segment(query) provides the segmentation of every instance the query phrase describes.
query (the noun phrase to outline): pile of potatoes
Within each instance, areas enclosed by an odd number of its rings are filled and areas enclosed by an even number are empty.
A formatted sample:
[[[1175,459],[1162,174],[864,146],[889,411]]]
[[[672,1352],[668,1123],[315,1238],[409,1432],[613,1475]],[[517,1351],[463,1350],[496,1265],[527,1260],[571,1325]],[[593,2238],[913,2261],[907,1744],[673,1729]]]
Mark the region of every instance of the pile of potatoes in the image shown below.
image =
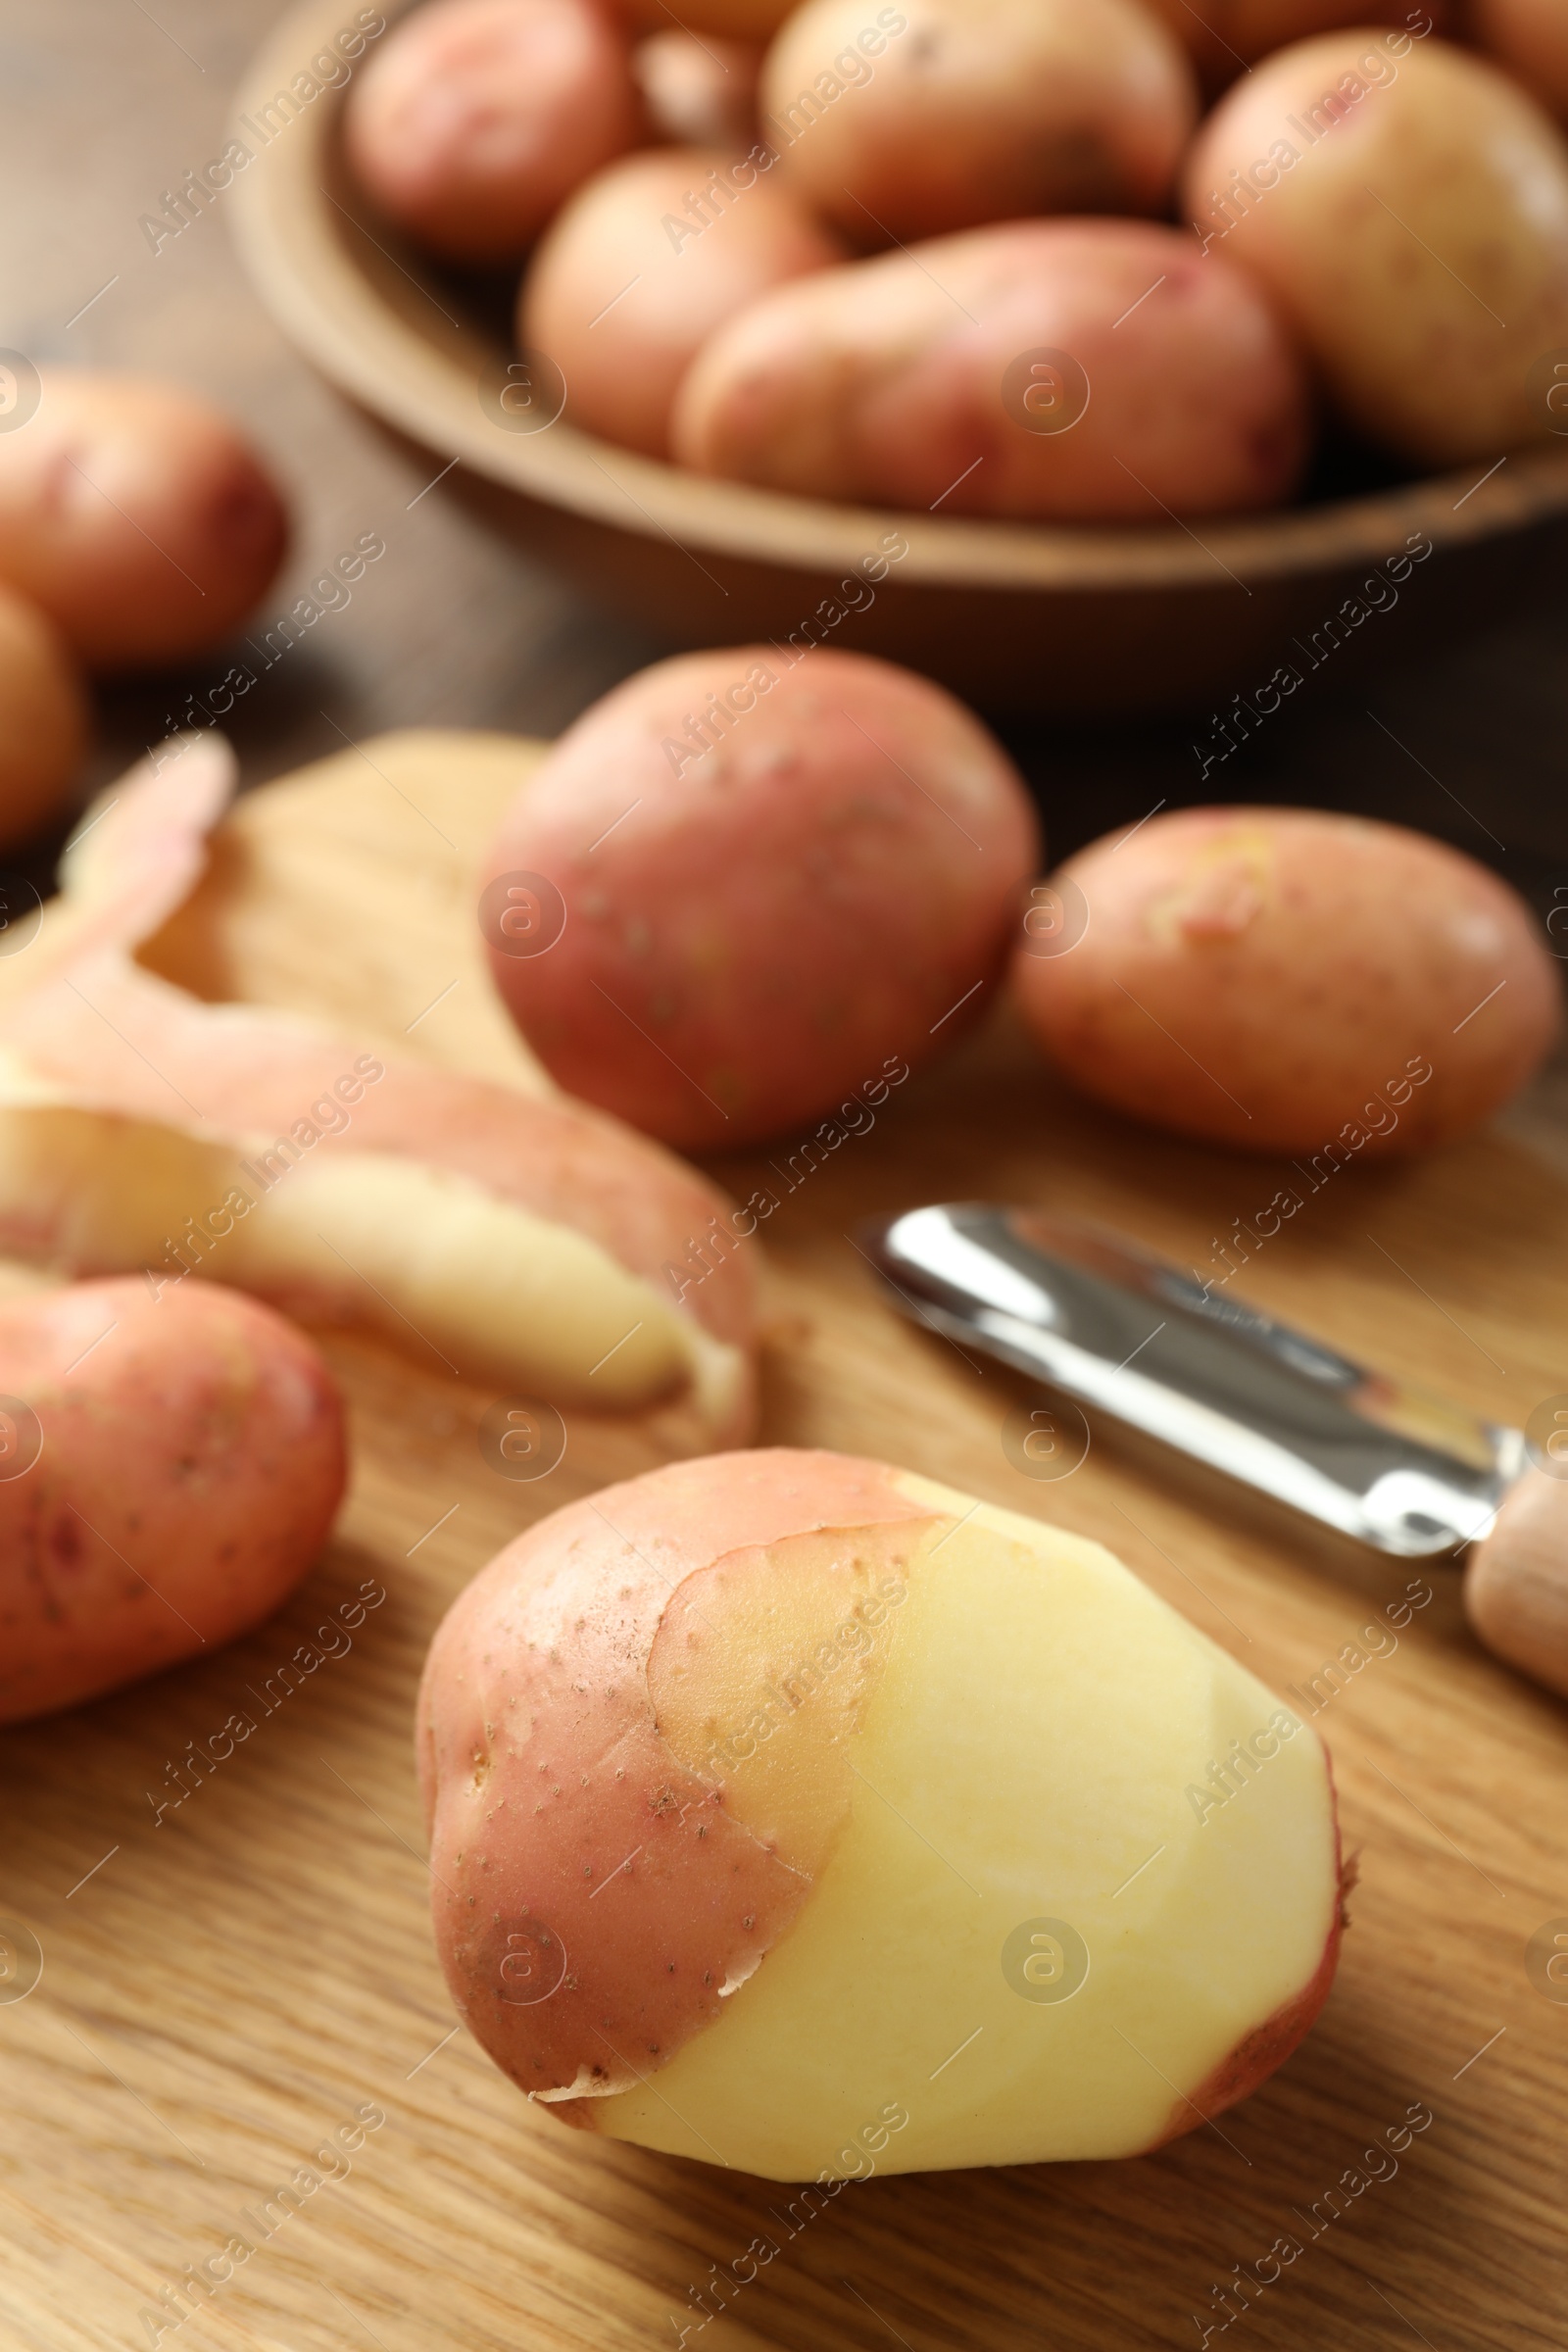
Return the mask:
[[[526,263],[517,304],[518,345],[564,392],[566,417],[590,433],[711,476],[808,496],[962,514],[1106,523],[1265,510],[1299,489],[1325,418],[1411,468],[1490,460],[1555,429],[1553,364],[1568,345],[1568,145],[1547,108],[1568,117],[1568,31],[1553,0],[709,0],[680,19],[649,0],[427,0],[387,34],[348,96],[350,162],[387,216],[436,254],[466,266]]]
[[[27,840],[65,810],[90,731],[87,674],[116,675],[170,666],[228,636],[261,597],[279,567],[289,535],[284,500],[261,459],[224,416],[184,389],[139,376],[66,368],[7,372],[8,402],[0,416],[0,851]]]

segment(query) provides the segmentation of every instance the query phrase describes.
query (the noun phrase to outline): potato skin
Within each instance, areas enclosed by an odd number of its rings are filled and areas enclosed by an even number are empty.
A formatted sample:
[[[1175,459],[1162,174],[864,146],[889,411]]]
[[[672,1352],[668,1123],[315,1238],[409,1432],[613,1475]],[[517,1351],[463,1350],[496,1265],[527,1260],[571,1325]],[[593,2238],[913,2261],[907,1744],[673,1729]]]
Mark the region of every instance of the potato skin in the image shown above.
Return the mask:
[[[1492,55],[1559,118],[1568,117],[1568,18],[1558,0],[1468,0],[1466,30],[1478,46]]]
[[[572,188],[634,143],[642,123],[625,42],[591,0],[430,0],[393,27],[352,86],[346,108],[345,140],[353,169],[386,213],[431,249],[461,262],[496,261],[520,254]]]
[[[716,149],[668,149],[637,154],[598,174],[572,196],[538,246],[519,297],[518,342],[549,357],[564,374],[570,422],[651,456],[667,453],[670,407],[681,378],[702,343],[724,321],[773,285],[841,261],[844,249],[826,228],[815,222],[758,150],[744,160]],[[706,227],[691,208],[716,177],[721,193]]]
[[[168,1224],[199,1242],[214,1272],[234,1250],[246,1275],[245,1220],[226,1213],[225,1151],[251,1154],[262,1136],[307,1151],[315,1164],[362,1160],[347,1194],[387,1200],[386,1186],[478,1191],[599,1250],[624,1272],[669,1295],[663,1268],[733,1212],[723,1192],[689,1165],[584,1103],[366,1050],[365,1039],[258,1005],[214,1007],[143,970],[133,954],[172,918],[178,925],[235,783],[235,760],[222,736],[211,729],[188,737],[178,756],[142,761],[116,788],[113,807],[80,839],[64,870],[63,942],[16,962],[17,983],[0,1008],[0,1053],[46,1086],[55,1109],[0,1118],[0,1250],[93,1276],[154,1264],[171,1281],[179,1262]],[[679,1304],[690,1325],[692,1383],[670,1442],[741,1443],[755,1418],[757,1309],[755,1253],[734,1250]],[[363,1284],[290,1201],[292,1183],[276,1204],[300,1241],[251,1255],[248,1278],[287,1286],[298,1278],[326,1311],[340,1313]],[[416,734],[380,739],[375,760],[416,789],[437,757],[463,773],[465,747]],[[515,744],[480,735],[471,742],[471,770],[490,778],[501,756],[515,776]],[[428,1206],[450,1241],[467,1213],[449,1197]],[[171,1125],[172,1103],[200,1104],[204,1138]],[[482,1312],[469,1337],[480,1345],[491,1318]],[[238,1180],[252,1200],[266,1173]],[[124,1153],[101,1144],[118,1127]],[[392,1287],[409,1288],[409,1259]],[[139,1183],[125,1184],[127,1152]]]
[[[276,573],[287,541],[287,519],[278,489],[234,425],[211,405],[175,387],[134,376],[72,368],[41,369],[41,405],[25,424],[0,435],[0,579],[39,605],[90,667],[109,670],[172,662],[220,641],[247,614]]]
[[[680,1148],[734,1147],[835,1112],[853,1091],[894,1083],[961,1035],[997,979],[1037,851],[1038,829],[1024,787],[997,743],[951,696],[925,681],[876,661],[817,647],[788,670],[775,647],[752,647],[673,659],[629,680],[576,722],[517,799],[490,855],[489,870],[546,873],[567,903],[565,931],[547,955],[491,958],[498,989],[535,1051],[569,1090]],[[699,712],[718,739],[702,753],[687,729]],[[726,733],[710,718],[715,699],[731,712]]]
[[[85,690],[77,665],[56,627],[36,606],[0,588],[0,851],[34,837],[54,817],[68,795],[87,745],[88,717]]]
[[[566,2092],[625,2088],[720,2016],[721,1986],[747,1976],[794,1920],[812,1881],[726,1812],[718,1787],[681,1762],[662,1738],[649,1695],[647,1662],[674,1590],[725,1556],[834,1526],[893,1537],[924,1519],[884,1465],[824,1452],[770,1449],[671,1464],[556,1512],[508,1545],[454,1602],[429,1648],[416,1707],[418,1764],[430,1845],[432,1924],[441,1964],[458,2010],[497,2065],[529,2093],[553,2099],[560,2120],[593,2130],[596,2100]],[[637,1872],[607,1884],[633,1855]]]
[[[672,438],[678,460],[699,470],[781,490],[940,512],[1064,520],[1164,521],[1166,513],[1200,514],[1264,508],[1286,498],[1304,464],[1309,419],[1305,380],[1290,341],[1254,281],[1172,229],[1130,221],[1021,221],[972,231],[827,272],[766,296],[711,337],[677,396]],[[1030,381],[1031,354],[1064,352],[1088,379],[1087,409],[1050,375]],[[1043,393],[1071,400],[1079,413],[1067,430],[1037,429]]]
[[[1397,55],[1400,36],[1352,32],[1304,43],[1267,59],[1230,92],[1202,126],[1184,172],[1184,207],[1210,259],[1222,251],[1257,274],[1292,323],[1346,420],[1381,446],[1419,465],[1451,466],[1546,436],[1551,420],[1534,364],[1568,343],[1568,146],[1537,102],[1486,62],[1431,38]],[[1239,175],[1250,175],[1251,195],[1234,195]]]
[[[19,1721],[81,1702],[226,1641],[266,1618],[307,1571],[327,1535],[346,1481],[342,1401],[315,1347],[270,1310],[226,1290],[193,1283],[154,1301],[140,1277],[84,1284],[0,1308],[0,1394],[29,1406],[42,1432],[42,1450],[22,1474],[0,1475],[0,1721]],[[0,1471],[18,1459],[15,1423],[6,1404]]]
[[[788,20],[767,55],[762,81],[763,123],[791,182],[863,247],[933,236],[1002,219],[1061,212],[1155,212],[1163,208],[1198,112],[1194,74],[1179,43],[1134,0],[904,0],[898,9],[873,10],[865,0],[807,0]]]
[[[1011,981],[1022,1012],[1053,1060],[1088,1094],[1150,1124],[1252,1150],[1309,1155],[1333,1145],[1371,1156],[1445,1143],[1476,1127],[1525,1084],[1548,1052],[1562,1021],[1557,970],[1522,901],[1484,867],[1435,839],[1373,820],[1302,810],[1202,808],[1154,818],[1119,847],[1106,836],[1059,869],[1088,902],[1088,930],[1068,953],[1048,957],[1017,952]]]
[[[1424,21],[1443,29],[1449,12],[1446,0],[1433,0],[1433,6],[1410,11],[1397,0],[1368,6],[1365,0],[1208,0],[1197,11],[1181,0],[1144,0],[1190,49],[1207,85],[1215,88],[1231,81],[1248,65],[1293,43],[1346,27],[1384,24],[1413,28]]]

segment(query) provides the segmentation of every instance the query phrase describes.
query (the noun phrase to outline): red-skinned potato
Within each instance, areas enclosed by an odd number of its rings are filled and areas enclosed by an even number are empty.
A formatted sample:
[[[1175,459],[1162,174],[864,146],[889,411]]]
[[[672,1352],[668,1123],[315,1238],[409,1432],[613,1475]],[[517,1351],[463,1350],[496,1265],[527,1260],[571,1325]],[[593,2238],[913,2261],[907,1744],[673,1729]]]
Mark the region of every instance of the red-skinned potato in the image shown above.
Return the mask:
[[[416,1710],[436,1940],[453,1998],[473,2034],[519,2086],[577,2127],[771,2178],[841,2180],[860,2173],[1137,2155],[1246,2097],[1298,2043],[1329,1993],[1341,1932],[1339,1856],[1329,1761],[1315,1732],[1097,1544],[873,1461],[779,1449],[680,1464],[564,1508],[513,1543],[458,1599],[432,1643]]]
[[[1300,364],[1268,304],[1247,272],[1199,256],[1190,239],[1164,227],[1127,221],[1026,221],[980,229],[826,272],[763,297],[708,341],[679,391],[672,427],[676,457],[693,469],[794,493],[959,514],[1077,520],[1162,521],[1164,513],[1199,514],[1265,508],[1290,494],[1307,454],[1308,399]]]
[[[1437,23],[1440,30],[1448,12],[1445,0],[1433,0],[1433,6],[1410,10],[1395,0],[1384,6],[1362,0],[1206,0],[1197,9],[1186,0],[1144,0],[1188,47],[1209,86],[1224,85],[1254,62],[1287,45],[1345,27],[1384,24],[1401,28]]]
[[[1011,981],[1023,1014],[1052,1057],[1086,1093],[1152,1125],[1258,1151],[1327,1155],[1331,1169],[1349,1152],[1404,1152],[1445,1142],[1480,1124],[1526,1082],[1548,1053],[1561,1021],[1557,968],[1516,894],[1472,859],[1427,836],[1368,819],[1306,810],[1198,808],[1155,817],[1127,839],[1106,837],[1066,861],[1052,883],[1044,919],[1015,955]]]
[[[24,424],[0,435],[0,578],[40,607],[88,664],[107,671],[175,661],[223,639],[251,610],[278,569],[287,540],[287,519],[278,489],[237,428],[211,405],[176,387],[138,377],[73,368],[42,369],[39,406]]]
[[[518,335],[522,347],[546,354],[565,375],[568,418],[585,429],[650,455],[666,455],[670,408],[679,382],[701,345],[723,321],[776,284],[842,260],[842,245],[811,218],[757,150],[743,160],[717,149],[655,149],[612,167],[579,189],[556,220],[535,253],[519,297]]]
[[[671,28],[654,34],[636,46],[631,67],[650,119],[661,137],[684,146],[747,151],[758,137],[757,93],[763,52],[755,43],[704,39],[687,31]]]
[[[489,858],[491,874],[543,873],[565,901],[565,929],[548,953],[521,957],[491,952],[497,987],[534,1051],[571,1092],[682,1148],[734,1147],[835,1112],[867,1088],[874,1102],[963,1032],[982,1007],[1017,921],[1040,836],[1017,771],[979,722],[939,687],[881,662],[817,647],[791,659],[764,645],[677,658],[625,682],[571,727],[514,803]]]
[[[1182,47],[1136,0],[902,0],[899,7],[874,10],[863,0],[807,0],[788,20],[769,52],[761,78],[764,124],[790,181],[863,247],[933,236],[998,220],[1061,212],[1155,212],[1163,209],[1198,112],[1194,75]]]
[[[1359,30],[1303,43],[1268,59],[1235,86],[1204,123],[1184,171],[1184,204],[1206,255],[1228,254],[1260,278],[1313,361],[1341,414],[1360,434],[1423,466],[1489,461],[1560,423],[1546,403],[1554,380],[1540,365],[1568,344],[1568,145],[1536,101],[1485,61],[1434,39]]]
[[[572,188],[634,143],[642,124],[625,40],[592,0],[431,0],[398,24],[371,55],[350,92],[344,121],[348,156],[360,178],[388,215],[429,247],[455,260],[478,263],[519,255]]]
[[[70,792],[86,746],[88,727],[86,697],[77,666],[58,630],[40,610],[21,597],[0,589],[0,851],[32,838],[57,814]]]
[[[0,1305],[0,1723],[21,1720],[78,1703],[232,1639],[269,1616],[310,1568],[330,1529],[347,1476],[342,1402],[321,1357],[304,1336],[266,1307],[218,1288],[192,1285],[155,1300],[140,1276],[87,1284]]]
[[[1568,116],[1568,17],[1559,0],[1468,0],[1466,28],[1473,41],[1495,58],[1558,117]]]

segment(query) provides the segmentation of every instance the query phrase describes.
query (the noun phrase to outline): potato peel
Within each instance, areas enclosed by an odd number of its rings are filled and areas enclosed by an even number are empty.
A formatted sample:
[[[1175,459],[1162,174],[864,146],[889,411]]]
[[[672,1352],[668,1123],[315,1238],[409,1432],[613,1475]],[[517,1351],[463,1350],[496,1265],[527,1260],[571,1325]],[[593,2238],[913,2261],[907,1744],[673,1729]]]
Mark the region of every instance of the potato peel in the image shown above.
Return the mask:
[[[62,865],[63,900],[32,952],[31,984],[0,1007],[0,1249],[78,1274],[143,1270],[156,1296],[193,1272],[254,1291],[312,1320],[378,1323],[411,1346],[432,1347],[456,1370],[589,1408],[636,1411],[685,1390],[708,1446],[743,1439],[753,1413],[755,1314],[751,1268],[733,1252],[681,1309],[662,1275],[728,1206],[720,1193],[669,1154],[599,1112],[564,1100],[534,1099],[466,1075],[394,1060],[290,1013],[239,1004],[210,1005],[139,966],[134,953],[187,898],[206,868],[206,838],[232,797],[235,762],[222,739],[207,734],[131,772],[106,799]]]

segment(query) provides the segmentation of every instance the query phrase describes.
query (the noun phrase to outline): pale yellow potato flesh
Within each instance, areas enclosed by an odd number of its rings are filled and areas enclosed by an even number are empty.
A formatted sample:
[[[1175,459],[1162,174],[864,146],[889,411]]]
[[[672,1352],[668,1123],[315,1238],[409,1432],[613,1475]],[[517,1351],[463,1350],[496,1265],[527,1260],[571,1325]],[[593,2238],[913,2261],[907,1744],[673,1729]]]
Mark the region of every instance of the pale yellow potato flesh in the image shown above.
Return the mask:
[[[362,1309],[394,1337],[403,1322],[468,1370],[523,1376],[554,1398],[622,1410],[656,1399],[685,1379],[690,1352],[685,1320],[589,1238],[502,1200],[458,1174],[386,1155],[348,1155],[299,1168],[234,1231],[229,1278],[259,1289],[286,1288],[295,1280],[341,1292],[347,1258],[359,1297],[367,1285],[390,1303],[382,1314],[370,1298]]]
[[[410,1328],[459,1370],[592,1408],[620,1412],[653,1403],[686,1380],[710,1396],[740,1376],[740,1360],[587,1237],[504,1201],[460,1175],[390,1155],[341,1152],[330,1160],[298,1163],[262,1196],[240,1151],[174,1128],[51,1102],[46,1098],[0,1106],[0,1220],[33,1223],[72,1267],[179,1277],[170,1247],[193,1217],[205,1220],[239,1189],[255,1200],[227,1234],[205,1250],[187,1246],[194,1271],[337,1318],[377,1325],[406,1346]]]
[[[1248,2036],[1311,1984],[1338,1920],[1338,1851],[1327,1758],[1313,1732],[1301,1725],[1227,1802],[1200,1809],[1187,1793],[1229,1749],[1282,1713],[1277,1697],[1093,1542],[985,1504],[904,1473],[898,1486],[941,1516],[915,1537],[906,1587],[850,1720],[840,1708],[847,1752],[824,1766],[823,1791],[850,1784],[847,1817],[798,1922],[724,2008],[649,2084],[595,2102],[595,2126],[612,2136],[779,2179],[842,2178],[870,2168],[863,2134],[891,2108],[908,2114],[873,2159],[881,2172],[1137,2154],[1182,2124],[1181,2105]],[[1003,1948],[1013,1932],[1038,1919],[1066,1920],[1089,1947],[1088,1978],[1060,2003],[1024,1998],[1003,1971]],[[814,1602],[800,1633],[808,1654],[822,1629]],[[731,1779],[732,1802],[746,1806],[744,1763]],[[736,1693],[715,1688],[718,1713]]]
[[[817,1877],[850,1814],[854,1793],[852,1758],[870,1697],[891,1653],[907,1581],[896,1548],[912,1541],[911,1529],[871,1529],[861,1546],[833,1526],[731,1553],[684,1580],[662,1620],[649,1659],[648,1684],[660,1732],[679,1761],[701,1775],[724,1780],[726,1811],[775,1849],[791,1868]],[[761,1713],[769,1726],[761,1741],[747,1731]],[[722,1748],[732,1742],[744,1761],[728,1769]],[[853,1647],[835,1639],[846,1626],[858,1631]],[[810,1702],[795,1705],[795,1695],[810,1690]]]

